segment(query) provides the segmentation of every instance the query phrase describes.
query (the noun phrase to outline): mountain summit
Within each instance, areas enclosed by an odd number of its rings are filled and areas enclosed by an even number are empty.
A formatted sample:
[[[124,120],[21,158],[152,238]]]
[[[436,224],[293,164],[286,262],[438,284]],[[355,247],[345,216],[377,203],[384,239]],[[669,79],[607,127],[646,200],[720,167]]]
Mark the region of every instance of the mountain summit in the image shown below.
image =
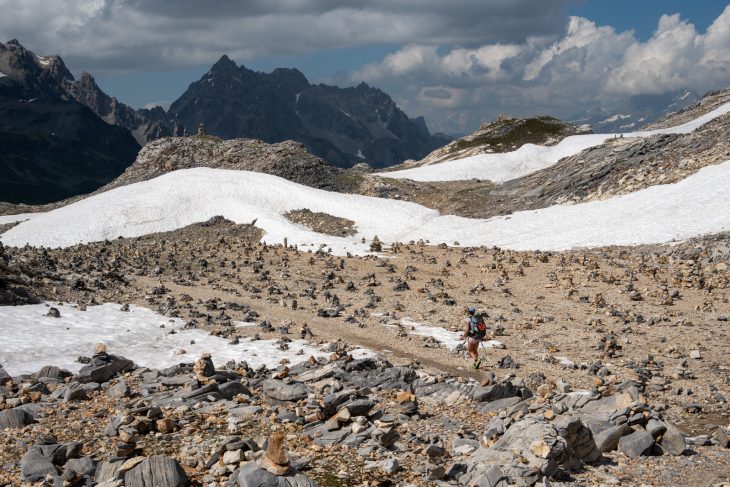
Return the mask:
[[[411,159],[419,159],[449,140],[444,137],[430,134],[422,118],[410,119],[384,92],[362,83],[356,87],[342,88],[320,84],[312,85],[298,69],[279,68],[270,73],[256,72],[236,63],[224,55],[169,108],[168,118],[188,133],[194,133],[200,123],[204,123],[208,133],[227,139],[236,138],[256,138],[268,142],[278,142],[289,139],[302,142],[313,153],[326,159],[335,165],[346,167],[365,161],[380,168]]]

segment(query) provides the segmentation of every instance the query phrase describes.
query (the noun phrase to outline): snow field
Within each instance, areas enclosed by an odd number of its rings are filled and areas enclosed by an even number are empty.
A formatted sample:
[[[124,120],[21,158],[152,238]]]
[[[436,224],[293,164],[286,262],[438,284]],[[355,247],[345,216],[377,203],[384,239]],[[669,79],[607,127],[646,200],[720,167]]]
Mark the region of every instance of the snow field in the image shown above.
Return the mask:
[[[62,247],[120,237],[132,237],[173,230],[220,215],[238,223],[248,223],[257,218],[256,225],[266,232],[263,241],[280,244],[287,237],[289,244],[307,248],[329,247],[336,254],[368,252],[368,243],[362,244],[361,239],[371,240],[375,234],[385,243],[425,239],[436,245],[442,242],[464,246],[496,246],[518,250],[563,250],[576,247],[662,243],[730,230],[730,160],[720,164],[706,167],[678,183],[653,186],[637,192],[608,199],[572,205],[560,205],[483,220],[444,215],[414,203],[322,191],[265,174],[242,171],[202,168],[175,171],[154,179],[114,189],[32,218],[7,231],[1,238],[5,245]],[[351,237],[336,237],[317,233],[287,220],[283,215],[287,211],[304,208],[354,220],[358,233]]]
[[[413,180],[426,182],[467,180],[472,179],[489,180],[497,184],[518,178],[553,165],[563,158],[577,154],[584,150],[601,144],[607,139],[619,136],[628,137],[647,137],[660,134],[683,134],[690,133],[706,123],[730,112],[730,102],[704,115],[684,124],[674,127],[649,131],[642,131],[619,134],[599,134],[579,135],[567,137],[554,146],[526,144],[513,152],[485,154],[398,171],[378,173],[376,175],[388,178]]]
[[[183,330],[183,320],[165,317],[143,307],[130,306],[130,312],[122,312],[118,303],[89,306],[85,312],[69,305],[61,306],[48,304],[0,307],[0,331],[2,338],[0,349],[0,362],[10,375],[36,372],[45,365],[55,365],[76,373],[82,365],[74,360],[81,355],[91,356],[100,341],[107,345],[109,353],[122,355],[141,366],[152,368],[165,368],[179,363],[195,361],[204,352],[210,352],[217,367],[221,367],[230,360],[246,361],[253,369],[263,364],[271,368],[278,366],[281,360],[288,359],[291,364],[303,362],[311,356],[324,357],[331,355],[301,339],[290,342],[288,351],[279,350],[276,340],[257,340],[242,339],[238,345],[230,345],[226,339],[213,336],[201,330]],[[57,307],[61,314],[60,318],[45,317],[50,305]],[[352,353],[357,358],[374,355],[369,350],[359,349]]]

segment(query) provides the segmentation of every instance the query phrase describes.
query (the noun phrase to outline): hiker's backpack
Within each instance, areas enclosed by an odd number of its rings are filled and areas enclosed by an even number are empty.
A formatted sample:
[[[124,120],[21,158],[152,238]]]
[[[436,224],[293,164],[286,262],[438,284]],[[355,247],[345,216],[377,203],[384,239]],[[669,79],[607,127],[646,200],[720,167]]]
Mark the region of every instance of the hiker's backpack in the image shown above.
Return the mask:
[[[483,339],[486,337],[486,333],[487,327],[482,316],[480,315],[473,315],[469,317],[471,329],[471,336],[478,339]]]

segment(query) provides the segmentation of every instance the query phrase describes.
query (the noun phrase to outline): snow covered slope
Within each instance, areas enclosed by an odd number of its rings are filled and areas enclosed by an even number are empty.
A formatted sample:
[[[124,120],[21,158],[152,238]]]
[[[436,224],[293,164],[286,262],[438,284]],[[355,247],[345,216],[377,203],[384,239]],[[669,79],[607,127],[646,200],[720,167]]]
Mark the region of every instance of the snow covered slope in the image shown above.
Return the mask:
[[[452,181],[473,179],[488,180],[497,183],[508,181],[548,167],[556,163],[562,158],[574,155],[588,148],[602,144],[607,139],[621,134],[591,134],[567,137],[554,146],[542,146],[531,144],[525,144],[516,151],[504,153],[484,154],[451,161],[392,172],[377,173],[378,176],[397,179],[409,179],[417,181]],[[661,134],[682,134],[689,133],[708,122],[730,112],[730,102],[696,119],[676,127],[622,134],[626,137],[645,137]]]
[[[28,220],[42,213],[20,213],[22,214],[6,215],[0,215],[0,225],[5,224]]]
[[[220,215],[238,223],[248,223],[257,218],[256,225],[266,231],[265,242],[278,243],[287,237],[290,244],[318,247],[326,244],[337,254],[367,252],[367,245],[360,242],[363,237],[369,241],[376,234],[384,243],[425,239],[434,244],[444,242],[470,246],[493,245],[520,250],[531,249],[557,250],[585,246],[624,245],[667,242],[730,229],[730,160],[721,164],[707,167],[676,184],[655,186],[633,193],[605,200],[573,205],[561,205],[484,220],[444,215],[414,203],[318,190],[266,174],[218,169],[200,168],[176,171],[154,179],[114,189],[35,217],[7,231],[2,238],[3,243],[13,246],[26,245],[59,247],[120,237],[132,237],[176,229]],[[286,211],[303,208],[353,220],[358,233],[351,237],[337,237],[315,233],[282,217]]]
[[[0,362],[11,375],[37,372],[43,365],[55,365],[77,373],[82,364],[75,361],[79,355],[92,355],[98,342],[108,345],[109,352],[125,356],[139,365],[152,368],[164,368],[183,362],[195,361],[203,352],[211,352],[218,367],[230,360],[245,361],[254,368],[263,364],[275,368],[284,357],[294,364],[307,360],[311,356],[322,357],[331,354],[300,340],[291,341],[289,350],[281,351],[275,340],[242,341],[237,345],[229,344],[225,338],[212,336],[201,330],[185,330],[181,319],[170,319],[145,308],[130,306],[130,312],[122,312],[119,304],[107,304],[88,307],[86,312],[71,306],[58,306],[61,318],[46,317],[47,304],[0,307],[0,321],[2,325],[2,346],[0,350]],[[358,358],[371,354],[368,350],[358,349],[352,354]]]

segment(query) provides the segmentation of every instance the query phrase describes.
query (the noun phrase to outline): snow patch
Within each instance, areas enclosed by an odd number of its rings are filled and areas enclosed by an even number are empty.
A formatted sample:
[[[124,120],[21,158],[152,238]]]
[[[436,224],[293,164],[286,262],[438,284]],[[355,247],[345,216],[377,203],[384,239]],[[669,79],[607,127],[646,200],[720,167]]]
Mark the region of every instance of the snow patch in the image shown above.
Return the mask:
[[[195,361],[204,351],[212,353],[214,362],[220,367],[229,360],[244,361],[255,368],[263,364],[269,367],[276,367],[282,359],[287,359],[293,364],[303,362],[311,356],[325,357],[331,354],[302,340],[293,340],[286,351],[280,350],[276,340],[258,340],[242,339],[238,345],[230,345],[226,339],[212,336],[201,330],[183,330],[183,320],[165,317],[145,308],[130,305],[130,312],[122,312],[118,303],[89,306],[85,312],[73,306],[48,304],[0,307],[0,321],[2,325],[2,346],[0,350],[0,362],[11,375],[36,372],[45,365],[55,365],[76,373],[82,365],[74,360],[80,355],[91,355],[99,342],[105,343],[110,353],[125,356],[139,365],[152,368],[165,368],[179,363]],[[50,305],[56,306],[62,314],[60,318],[45,317]],[[358,357],[372,356],[372,352],[359,348],[353,355]]]
[[[47,67],[50,63],[50,59],[45,57],[40,56],[36,56],[39,63],[41,65],[44,67]]]
[[[44,213],[20,213],[22,214],[6,215],[0,215],[0,225],[30,220],[31,219],[43,214]]]
[[[485,154],[397,171],[378,173],[376,175],[387,178],[410,179],[417,181],[450,181],[476,179],[489,180],[495,183],[500,183],[521,177],[553,165],[563,158],[577,154],[583,150],[602,144],[606,139],[619,136],[622,134],[588,134],[567,137],[554,146],[541,146],[527,143],[513,152]],[[708,122],[730,112],[730,103],[726,103],[711,112],[684,124],[671,128],[625,133],[623,137],[645,137],[661,134],[687,134]]]
[[[440,343],[451,352],[466,341],[462,338],[464,332],[454,332],[441,327],[430,326],[414,321],[408,317],[404,317],[399,321],[405,330],[411,335],[427,337],[431,337]],[[490,348],[505,348],[504,344],[496,340],[483,341],[485,347]]]

